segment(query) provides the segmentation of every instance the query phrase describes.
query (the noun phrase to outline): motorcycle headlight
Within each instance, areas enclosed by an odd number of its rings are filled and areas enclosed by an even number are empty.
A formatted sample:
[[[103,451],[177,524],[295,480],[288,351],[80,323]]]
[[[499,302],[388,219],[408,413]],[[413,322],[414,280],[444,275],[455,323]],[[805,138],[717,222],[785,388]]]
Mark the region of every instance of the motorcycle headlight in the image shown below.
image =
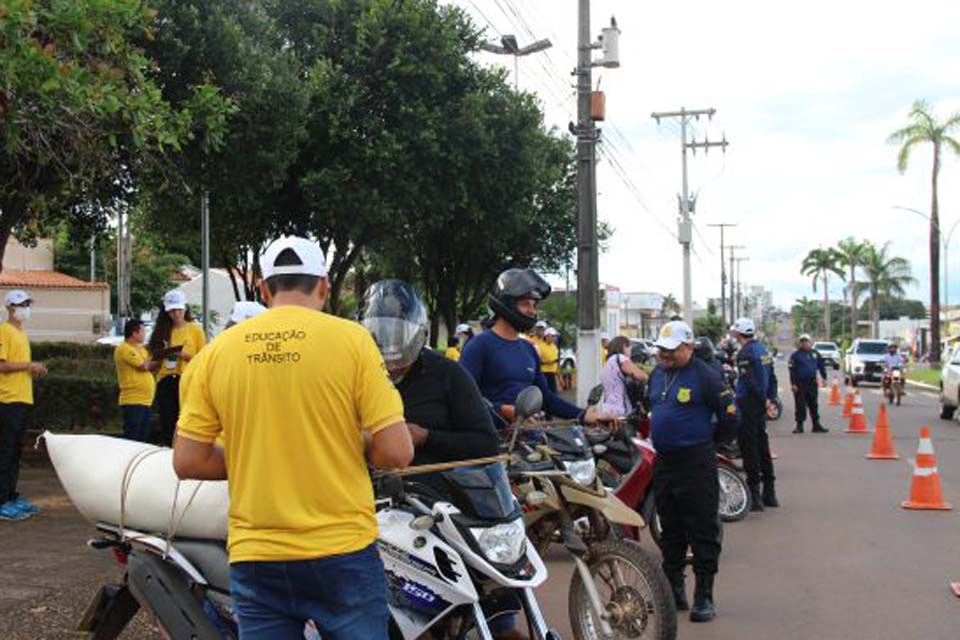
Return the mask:
[[[564,465],[567,472],[573,480],[582,485],[587,486],[592,484],[596,477],[596,467],[594,458],[589,458],[584,460],[570,461],[564,461]]]
[[[477,541],[481,550],[488,560],[500,564],[513,564],[517,562],[524,552],[526,539],[525,527],[523,518],[518,518],[510,522],[487,528],[472,528],[471,532]]]

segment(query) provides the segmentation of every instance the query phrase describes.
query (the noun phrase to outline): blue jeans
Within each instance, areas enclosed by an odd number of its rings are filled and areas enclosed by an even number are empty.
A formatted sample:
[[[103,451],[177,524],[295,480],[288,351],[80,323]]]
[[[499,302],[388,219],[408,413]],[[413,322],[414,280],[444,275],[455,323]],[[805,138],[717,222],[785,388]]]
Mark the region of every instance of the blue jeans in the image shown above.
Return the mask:
[[[124,438],[142,442],[151,442],[151,430],[150,426],[151,414],[151,407],[144,405],[122,405],[121,410],[123,422]]]
[[[375,543],[358,552],[309,560],[280,562],[239,562],[231,565],[230,573],[232,594],[240,628],[240,640],[286,640],[302,637],[306,620],[313,620],[324,640],[388,640],[388,614],[386,594],[386,579]]]

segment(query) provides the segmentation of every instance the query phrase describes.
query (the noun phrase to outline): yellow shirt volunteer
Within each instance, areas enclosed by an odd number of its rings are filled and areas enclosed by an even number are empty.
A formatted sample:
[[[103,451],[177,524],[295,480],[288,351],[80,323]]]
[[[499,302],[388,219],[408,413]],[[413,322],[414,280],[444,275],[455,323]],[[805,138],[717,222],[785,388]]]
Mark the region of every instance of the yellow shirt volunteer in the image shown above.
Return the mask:
[[[459,361],[461,353],[458,347],[450,346],[445,351],[445,357],[451,360],[455,361]]]
[[[190,322],[181,327],[172,329],[168,347],[183,345],[183,353],[194,357],[204,347],[206,341],[202,326],[198,323]],[[171,358],[161,361],[157,376],[157,382],[170,375],[182,375],[186,362],[179,358],[175,359]]]
[[[559,366],[559,350],[557,345],[549,343],[545,341],[541,341],[536,344],[541,362],[541,372],[546,373],[557,373]]]
[[[377,536],[372,487],[366,468],[362,430],[372,434],[403,419],[403,405],[398,393],[390,382],[380,354],[370,334],[358,324],[300,307],[284,306],[270,310],[224,332],[190,363],[180,416],[177,435],[211,443],[222,433],[229,483],[230,502],[228,543],[231,562],[252,561],[291,561],[354,552],[371,544]]]
[[[124,341],[118,345],[114,352],[114,359],[120,391],[119,400],[119,405],[142,405],[149,406],[153,403],[156,383],[152,372],[138,368],[151,360],[146,347],[132,345]]]
[[[11,363],[28,363],[32,361],[31,348],[27,335],[7,321],[0,325],[0,361]],[[0,403],[18,403],[33,404],[33,383],[31,373],[27,370],[0,374]]]

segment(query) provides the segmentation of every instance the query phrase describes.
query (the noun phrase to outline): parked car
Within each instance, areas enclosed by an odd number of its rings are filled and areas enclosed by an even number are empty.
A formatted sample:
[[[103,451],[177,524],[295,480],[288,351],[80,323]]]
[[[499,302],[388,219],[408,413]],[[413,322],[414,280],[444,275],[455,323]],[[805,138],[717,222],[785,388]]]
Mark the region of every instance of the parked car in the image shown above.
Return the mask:
[[[645,364],[652,361],[655,361],[658,349],[651,340],[635,338],[629,338],[631,346],[631,359],[638,364]]]
[[[885,340],[870,340],[857,338],[844,356],[844,374],[847,381],[853,386],[857,386],[860,381],[878,382],[882,381],[882,365],[889,343]]]
[[[840,350],[836,343],[824,341],[822,342],[814,342],[813,349],[817,351],[825,362],[825,364],[831,367],[835,370],[839,370],[840,366]]]
[[[940,391],[941,419],[951,420],[960,404],[960,348],[951,348],[947,354],[941,372]]]

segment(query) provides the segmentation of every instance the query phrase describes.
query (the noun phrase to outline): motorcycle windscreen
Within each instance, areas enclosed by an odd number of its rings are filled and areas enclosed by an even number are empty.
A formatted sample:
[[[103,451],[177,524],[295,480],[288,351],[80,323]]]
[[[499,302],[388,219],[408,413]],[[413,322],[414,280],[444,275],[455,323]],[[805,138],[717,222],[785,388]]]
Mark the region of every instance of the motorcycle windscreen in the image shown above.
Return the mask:
[[[472,466],[454,469],[442,472],[443,477],[449,488],[453,500],[453,504],[469,517],[481,520],[504,520],[516,513],[518,505],[512,493],[504,465],[498,462],[493,464]]]

